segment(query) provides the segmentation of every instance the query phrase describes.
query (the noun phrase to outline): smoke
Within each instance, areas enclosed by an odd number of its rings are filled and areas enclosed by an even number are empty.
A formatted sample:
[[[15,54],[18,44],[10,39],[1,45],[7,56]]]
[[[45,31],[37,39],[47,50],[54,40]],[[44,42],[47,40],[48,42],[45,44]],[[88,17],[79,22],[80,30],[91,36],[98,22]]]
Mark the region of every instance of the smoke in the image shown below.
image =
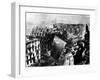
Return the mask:
[[[37,26],[40,27],[45,27],[45,25],[51,25],[52,27],[52,24],[57,23],[73,24],[89,24],[90,19],[89,21],[90,17],[89,16],[81,15],[71,15],[67,14],[69,15],[65,14],[67,15],[59,14],[51,14],[37,13],[27,13],[26,20],[26,31],[27,29],[26,33],[29,34],[31,32],[32,28],[36,28]]]

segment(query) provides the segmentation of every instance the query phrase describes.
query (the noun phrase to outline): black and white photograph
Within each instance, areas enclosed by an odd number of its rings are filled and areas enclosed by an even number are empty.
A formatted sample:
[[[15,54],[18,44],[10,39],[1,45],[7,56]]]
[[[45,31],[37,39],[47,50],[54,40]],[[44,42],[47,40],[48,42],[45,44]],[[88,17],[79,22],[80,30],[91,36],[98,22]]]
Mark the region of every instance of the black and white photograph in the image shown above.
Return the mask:
[[[63,66],[80,65],[89,65],[90,63],[90,17],[89,15],[79,14],[67,14],[54,13],[30,12],[26,12],[25,15],[25,46],[26,50],[25,57],[25,67],[31,67],[54,66]]]

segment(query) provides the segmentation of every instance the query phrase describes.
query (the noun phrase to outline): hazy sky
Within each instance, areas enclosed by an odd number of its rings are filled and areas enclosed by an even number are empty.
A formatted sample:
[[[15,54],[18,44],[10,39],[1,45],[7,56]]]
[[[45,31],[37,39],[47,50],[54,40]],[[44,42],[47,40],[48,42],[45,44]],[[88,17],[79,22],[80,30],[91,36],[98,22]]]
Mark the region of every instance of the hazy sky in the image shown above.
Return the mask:
[[[89,21],[90,17],[89,16],[83,15],[71,15],[67,14],[69,15],[65,14],[67,15],[59,14],[51,14],[37,13],[27,13],[26,16],[26,34],[29,34],[31,31],[33,27],[34,29],[36,25],[39,26],[48,25],[52,25],[54,23],[59,23],[74,24],[85,24],[89,23],[90,19]]]

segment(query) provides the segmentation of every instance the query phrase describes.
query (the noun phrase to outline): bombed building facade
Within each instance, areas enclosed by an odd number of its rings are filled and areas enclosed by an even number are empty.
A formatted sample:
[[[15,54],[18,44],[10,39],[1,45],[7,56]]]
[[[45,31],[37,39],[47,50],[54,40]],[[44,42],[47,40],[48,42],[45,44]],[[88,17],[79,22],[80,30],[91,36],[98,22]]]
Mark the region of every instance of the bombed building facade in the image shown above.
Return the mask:
[[[28,36],[27,34],[26,37],[26,60],[25,62],[27,67],[40,66],[52,66],[69,65],[86,65],[90,63],[90,49],[89,47],[90,43],[89,39],[90,33],[89,28],[89,24],[73,24],[57,23],[53,23],[55,24],[47,25],[43,25],[46,27],[40,27],[36,26],[36,28],[33,28]],[[50,26],[52,27],[49,27]]]

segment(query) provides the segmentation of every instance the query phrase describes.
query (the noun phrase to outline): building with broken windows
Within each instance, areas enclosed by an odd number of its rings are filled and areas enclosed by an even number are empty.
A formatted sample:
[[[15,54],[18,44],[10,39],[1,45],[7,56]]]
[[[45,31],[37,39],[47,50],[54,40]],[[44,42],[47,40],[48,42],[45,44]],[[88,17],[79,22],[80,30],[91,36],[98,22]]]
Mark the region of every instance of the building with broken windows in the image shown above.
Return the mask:
[[[67,65],[76,65],[89,64],[90,62],[89,54],[90,56],[89,49],[89,25],[87,24],[70,24],[58,23],[56,24],[52,24],[52,27],[50,27],[42,28],[44,27],[33,29],[31,33],[29,33],[31,34],[26,36],[26,66],[30,67],[35,66],[50,66]]]

